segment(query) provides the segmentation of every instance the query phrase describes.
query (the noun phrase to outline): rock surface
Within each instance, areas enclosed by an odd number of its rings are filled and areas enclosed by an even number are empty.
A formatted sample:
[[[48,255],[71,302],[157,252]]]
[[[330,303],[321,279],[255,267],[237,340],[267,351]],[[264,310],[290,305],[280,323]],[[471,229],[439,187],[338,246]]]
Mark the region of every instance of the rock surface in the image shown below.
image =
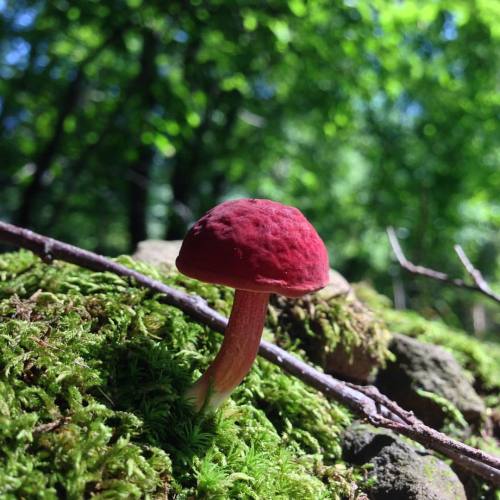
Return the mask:
[[[170,241],[158,240],[146,240],[138,243],[136,250],[132,256],[134,259],[158,266],[162,266],[175,267],[175,261],[179,253],[182,242],[182,240],[174,240]]]
[[[399,439],[390,431],[380,430],[368,425],[355,423],[344,434],[343,446],[344,458],[349,462],[359,465],[370,464],[369,478],[375,478],[373,485],[368,490],[369,498],[373,500],[465,500],[466,496],[463,485],[455,474],[447,464],[427,453],[416,449]]]
[[[395,333],[389,347],[392,353],[396,356],[396,360],[388,364],[386,368],[379,372],[376,384],[382,392],[408,410],[413,410],[420,419],[430,426],[440,428],[443,424],[447,413],[439,403],[419,392],[421,390],[442,396],[455,405],[469,423],[477,423],[486,410],[483,402],[475,391],[465,373],[451,353],[441,347],[421,342],[415,339]]]
[[[331,269],[329,271],[329,282],[327,286],[321,290],[316,293],[322,298],[327,299],[335,297],[342,295],[353,294],[351,286],[347,280],[338,272]]]

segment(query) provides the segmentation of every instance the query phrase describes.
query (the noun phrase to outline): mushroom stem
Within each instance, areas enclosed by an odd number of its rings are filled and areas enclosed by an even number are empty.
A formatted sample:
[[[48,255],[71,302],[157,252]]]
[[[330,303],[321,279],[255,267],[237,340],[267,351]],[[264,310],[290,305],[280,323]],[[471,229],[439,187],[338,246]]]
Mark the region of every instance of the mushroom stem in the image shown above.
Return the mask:
[[[204,406],[213,411],[229,396],[232,391],[242,380],[249,371],[257,355],[262,334],[270,293],[254,292],[236,289],[232,310],[228,325],[225,331],[223,343],[216,357],[205,373],[201,377],[187,392],[187,398],[192,399],[195,407],[198,411]]]

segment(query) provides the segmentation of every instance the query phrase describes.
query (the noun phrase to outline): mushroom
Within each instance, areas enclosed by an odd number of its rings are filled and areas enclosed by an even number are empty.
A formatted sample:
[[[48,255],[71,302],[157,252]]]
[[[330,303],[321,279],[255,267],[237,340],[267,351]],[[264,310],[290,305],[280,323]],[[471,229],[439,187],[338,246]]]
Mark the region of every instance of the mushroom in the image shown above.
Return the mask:
[[[298,209],[265,199],[239,199],[222,203],[213,208],[194,224],[185,237],[176,261],[177,268],[185,275],[205,282],[225,285],[236,289],[232,310],[221,347],[214,361],[187,393],[198,411],[205,407],[209,410],[215,410],[230,394],[250,370],[258,351],[270,294],[275,293],[290,297],[298,297],[324,287],[328,282],[329,265],[327,251],[323,242],[314,228]]]

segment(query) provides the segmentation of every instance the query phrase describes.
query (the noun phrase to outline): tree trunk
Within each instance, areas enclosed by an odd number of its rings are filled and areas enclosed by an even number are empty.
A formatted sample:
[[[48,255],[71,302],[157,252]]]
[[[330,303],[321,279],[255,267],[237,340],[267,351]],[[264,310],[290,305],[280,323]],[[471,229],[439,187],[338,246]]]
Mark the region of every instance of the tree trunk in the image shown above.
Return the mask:
[[[131,250],[134,250],[138,242],[147,239],[147,207],[150,178],[150,169],[154,154],[151,147],[141,146],[138,159],[130,166],[129,173],[129,200],[128,204],[129,212],[129,226],[130,244]]]
[[[183,239],[188,227],[194,216],[199,214],[193,214],[191,203],[193,197],[198,191],[199,173],[205,166],[209,172],[208,166],[214,156],[213,151],[209,151],[204,145],[203,139],[205,134],[213,125],[211,121],[213,112],[222,101],[223,97],[218,85],[214,82],[211,91],[207,92],[210,97],[203,119],[192,140],[182,148],[182,153],[178,155],[170,181],[173,199],[166,232],[166,240]],[[236,123],[242,100],[242,95],[235,91],[231,96],[223,95],[227,109],[225,124],[214,131],[219,139],[214,141],[218,146],[217,154],[221,155],[224,150],[224,145],[231,135]],[[227,181],[225,174],[221,172],[214,172],[209,180],[211,188],[211,202],[208,207],[201,199],[195,208],[203,212],[215,204],[226,189]]]
[[[69,115],[73,112],[77,104],[81,91],[81,86],[83,79],[83,71],[80,67],[76,74],[69,84],[58,115],[57,117],[52,136],[49,141],[41,151],[35,161],[35,170],[30,182],[22,194],[22,200],[15,218],[18,225],[25,227],[31,226],[33,211],[37,198],[42,188],[42,181],[44,176],[48,171],[57,152],[63,136],[63,130],[64,122]]]
[[[42,149],[34,160],[35,170],[30,182],[24,191],[21,198],[21,202],[14,218],[18,224],[24,227],[32,225],[32,218],[37,199],[42,189],[43,178],[48,171],[58,151],[64,135],[64,123],[67,117],[73,113],[78,103],[82,88],[82,84],[84,79],[85,68],[109,45],[120,37],[128,23],[115,29],[107,39],[84,59],[76,70],[75,76],[70,80],[61,104],[52,135],[48,142]]]
[[[128,182],[129,186],[128,193],[128,225],[130,244],[130,249],[133,250],[138,242],[147,238],[147,206],[149,189],[151,165],[154,157],[154,153],[152,148],[143,144],[139,144],[137,158],[130,164],[128,172]],[[139,116],[150,111],[156,103],[152,87],[156,78],[156,70],[155,61],[157,49],[157,41],[153,33],[149,30],[145,30],[143,37],[143,46],[140,61],[140,71],[137,77],[136,85],[139,95],[143,95],[140,103]],[[140,137],[144,127],[140,121],[137,132]]]

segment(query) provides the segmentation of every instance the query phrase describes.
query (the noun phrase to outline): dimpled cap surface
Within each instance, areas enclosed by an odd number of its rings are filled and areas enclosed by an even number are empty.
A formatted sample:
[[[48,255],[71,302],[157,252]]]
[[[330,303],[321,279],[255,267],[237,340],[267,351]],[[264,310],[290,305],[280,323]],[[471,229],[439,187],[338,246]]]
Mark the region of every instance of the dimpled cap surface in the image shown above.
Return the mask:
[[[224,202],[209,211],[188,231],[175,264],[183,274],[202,281],[224,285],[239,289],[261,292],[277,293],[289,297],[297,297],[324,287],[328,282],[329,265],[327,252],[324,244],[314,228],[298,209],[268,200],[260,199],[241,199]]]

